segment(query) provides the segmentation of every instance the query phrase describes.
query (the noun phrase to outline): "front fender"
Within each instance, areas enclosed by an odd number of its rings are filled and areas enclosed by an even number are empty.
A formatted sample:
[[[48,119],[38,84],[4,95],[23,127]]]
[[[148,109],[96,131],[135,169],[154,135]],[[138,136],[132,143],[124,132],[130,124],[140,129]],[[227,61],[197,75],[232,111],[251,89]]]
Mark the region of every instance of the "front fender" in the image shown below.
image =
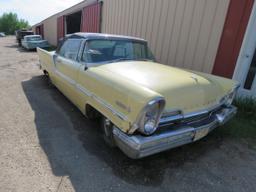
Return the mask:
[[[148,103],[150,101],[158,97],[162,97],[161,95],[149,89],[127,79],[116,76],[111,73],[111,72],[92,67],[85,71],[80,71],[79,78],[79,84],[84,88],[85,88],[90,96],[87,102],[112,121],[115,125],[119,127],[122,131],[132,133],[130,131],[131,127],[138,117],[140,113]]]

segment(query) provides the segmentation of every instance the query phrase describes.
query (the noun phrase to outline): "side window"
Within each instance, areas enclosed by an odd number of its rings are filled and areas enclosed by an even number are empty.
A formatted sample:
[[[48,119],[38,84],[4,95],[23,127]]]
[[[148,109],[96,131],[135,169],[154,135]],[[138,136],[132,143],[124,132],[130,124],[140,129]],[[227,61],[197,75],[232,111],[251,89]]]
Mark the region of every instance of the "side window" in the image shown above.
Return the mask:
[[[60,48],[59,51],[59,55],[68,59],[75,60],[76,60],[78,52],[80,47],[81,41],[81,39],[67,39]]]

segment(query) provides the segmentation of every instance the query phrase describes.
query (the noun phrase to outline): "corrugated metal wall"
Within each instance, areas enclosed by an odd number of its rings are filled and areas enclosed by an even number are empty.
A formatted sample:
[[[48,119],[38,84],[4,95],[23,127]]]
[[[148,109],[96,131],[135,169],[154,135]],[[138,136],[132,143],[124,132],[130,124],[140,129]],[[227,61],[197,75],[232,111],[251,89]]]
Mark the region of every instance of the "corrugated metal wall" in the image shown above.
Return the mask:
[[[143,38],[149,41],[150,46],[158,61],[165,64],[211,73],[219,44],[229,4],[229,0],[104,0],[103,9],[102,32],[107,33],[129,35]]]

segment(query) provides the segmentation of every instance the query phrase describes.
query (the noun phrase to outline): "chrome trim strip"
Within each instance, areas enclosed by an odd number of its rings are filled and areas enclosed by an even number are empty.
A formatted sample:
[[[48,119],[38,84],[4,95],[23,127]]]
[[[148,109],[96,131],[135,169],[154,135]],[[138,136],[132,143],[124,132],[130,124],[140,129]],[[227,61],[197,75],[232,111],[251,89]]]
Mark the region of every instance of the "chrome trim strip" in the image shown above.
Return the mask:
[[[181,114],[179,115],[178,115],[167,117],[161,118],[159,123],[162,124],[160,123],[165,123],[177,120],[183,119],[185,117]]]
[[[128,120],[127,116],[122,113],[119,112],[114,109],[112,105],[109,104],[105,101],[87,89],[85,88],[81,85],[77,83],[74,80],[67,76],[57,70],[55,70],[55,73],[61,77],[73,86],[78,90],[83,93],[97,101],[97,102],[101,104],[106,108],[114,115],[121,119],[121,120],[128,121]]]
[[[74,80],[67,76],[57,70],[55,71],[56,73],[57,74],[62,78],[72,85],[75,86],[76,86],[76,82]]]
[[[123,114],[119,112],[114,109],[113,109],[112,105],[111,105],[107,103],[102,99],[91,92],[87,89],[85,89],[82,85],[78,84],[77,85],[76,87],[82,92],[88,96],[92,98],[101,104],[105,107],[110,111],[111,111],[111,113],[123,120],[127,121],[128,120],[126,116]]]

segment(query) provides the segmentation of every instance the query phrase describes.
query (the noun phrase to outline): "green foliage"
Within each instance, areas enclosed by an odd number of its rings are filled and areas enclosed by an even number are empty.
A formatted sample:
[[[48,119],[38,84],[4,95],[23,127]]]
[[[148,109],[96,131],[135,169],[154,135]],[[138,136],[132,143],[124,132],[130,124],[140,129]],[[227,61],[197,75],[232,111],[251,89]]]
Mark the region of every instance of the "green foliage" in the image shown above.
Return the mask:
[[[8,35],[14,34],[15,30],[21,29],[24,28],[28,28],[30,27],[28,21],[27,21],[23,19],[19,19],[16,13],[11,13],[12,12],[8,13],[4,13],[1,17],[0,15],[0,31],[3,32],[4,32]]]
[[[256,99],[250,98],[239,98],[234,101],[234,105],[238,108],[238,112],[235,118],[234,118],[228,123],[219,129],[218,128],[218,132],[221,132],[222,135],[228,136],[234,138],[248,138],[255,139],[256,137]]]
[[[254,118],[256,121],[256,99],[254,98],[247,97],[245,98],[239,98],[235,100],[234,105],[236,105],[238,107],[239,111],[238,110],[239,116],[246,118],[251,118],[249,119]]]

